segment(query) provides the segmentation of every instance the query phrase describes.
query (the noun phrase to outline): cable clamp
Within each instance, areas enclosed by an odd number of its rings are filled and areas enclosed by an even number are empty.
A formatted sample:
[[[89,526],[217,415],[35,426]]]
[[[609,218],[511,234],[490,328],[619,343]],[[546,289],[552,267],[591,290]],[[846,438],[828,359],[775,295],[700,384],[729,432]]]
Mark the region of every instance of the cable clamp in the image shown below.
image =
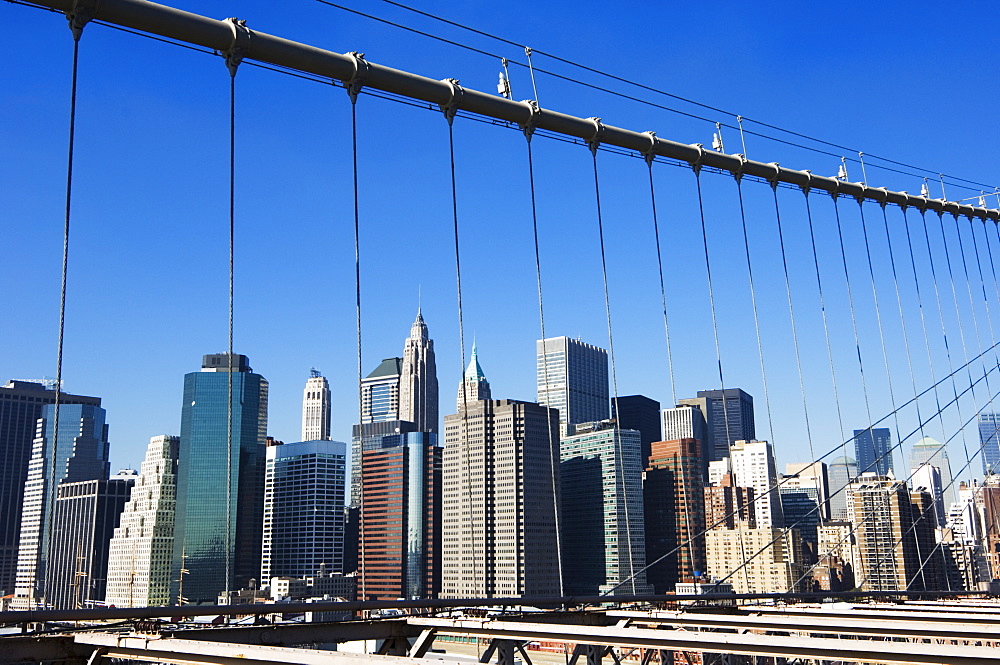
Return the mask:
[[[807,180],[805,185],[800,187],[807,198],[812,188],[813,175],[810,170],[807,169],[802,172],[806,174]]]
[[[247,21],[232,17],[227,19],[227,23],[233,32],[233,42],[230,48],[222,54],[225,57],[226,63],[232,77],[235,77],[238,67],[242,61],[249,53],[251,36],[251,31],[245,26]]]
[[[745,174],[744,173],[745,166],[748,161],[745,155],[739,153],[734,156],[739,159],[740,163],[736,171],[732,172],[734,177],[739,184]]]
[[[440,104],[439,107],[444,114],[449,124],[452,124],[454,118],[461,105],[461,101],[464,95],[464,90],[459,84],[459,79],[449,78],[441,80],[448,85],[450,89],[450,96],[449,101],[445,104]]]
[[[888,202],[888,191],[886,187],[882,187],[878,188],[873,188],[874,191],[881,192],[882,196],[881,200],[877,200],[880,206],[884,209]]]
[[[73,35],[75,41],[79,40],[82,34],[83,29],[88,22],[95,18],[100,0],[74,0],[69,10],[65,12],[69,27]]]
[[[605,128],[601,121],[601,118],[597,117],[592,117],[588,119],[595,125],[595,132],[591,139],[586,142],[591,151],[595,155],[600,146],[605,133]]]
[[[525,123],[519,125],[523,132],[528,142],[530,142],[541,114],[541,110],[536,100],[524,100],[520,103],[527,107],[529,112],[529,116]]]
[[[780,180],[781,168],[778,162],[771,162],[767,164],[775,169],[775,173],[772,178],[768,178],[768,182],[769,182],[773,189],[776,189]]]
[[[344,87],[352,102],[356,103],[358,95],[363,87],[369,73],[370,67],[364,57],[364,53],[352,51],[347,54],[351,59],[354,67],[354,71],[350,78],[342,81]]]
[[[699,174],[702,167],[702,162],[705,152],[702,144],[698,143],[699,144],[692,144],[692,147],[698,151],[698,155],[695,161],[690,163],[691,166],[695,173],[695,174]]]
[[[649,148],[641,153],[648,166],[651,166],[656,156],[655,151],[658,144],[655,131],[646,131],[646,132],[641,133],[649,138],[650,144]]]

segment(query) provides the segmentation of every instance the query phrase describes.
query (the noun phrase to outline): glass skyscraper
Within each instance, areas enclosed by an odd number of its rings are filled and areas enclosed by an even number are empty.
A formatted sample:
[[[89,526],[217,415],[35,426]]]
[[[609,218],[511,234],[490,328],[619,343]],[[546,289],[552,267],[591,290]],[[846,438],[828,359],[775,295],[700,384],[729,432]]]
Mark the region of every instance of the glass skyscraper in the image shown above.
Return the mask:
[[[982,449],[983,469],[985,475],[1000,473],[1000,414],[992,413],[981,413],[978,417],[979,438]]]
[[[858,474],[873,472],[880,476],[888,475],[889,471],[893,470],[892,456],[891,451],[892,446],[890,429],[886,428],[854,429],[854,439]]]
[[[251,578],[259,577],[263,512],[264,442],[266,437],[268,384],[264,377],[253,373],[246,356],[234,355],[232,359],[232,419],[230,448],[228,384],[230,362],[227,354],[204,355],[202,370],[185,375],[178,465],[175,539],[173,556],[171,598],[176,601],[180,595],[188,602],[216,602],[219,592],[247,587]]]
[[[607,350],[564,336],[536,341],[537,369],[537,392],[539,404],[558,409],[561,429],[564,434],[572,431],[572,426],[581,423],[602,421],[608,419],[610,414],[610,403]]]
[[[729,456],[730,447],[738,440],[751,441],[756,440],[753,397],[739,388],[698,391],[697,398],[706,400],[706,408],[702,409],[708,425],[711,442],[703,446],[702,454],[712,461],[722,459]],[[690,404],[700,406],[693,400],[680,400],[678,404]]]

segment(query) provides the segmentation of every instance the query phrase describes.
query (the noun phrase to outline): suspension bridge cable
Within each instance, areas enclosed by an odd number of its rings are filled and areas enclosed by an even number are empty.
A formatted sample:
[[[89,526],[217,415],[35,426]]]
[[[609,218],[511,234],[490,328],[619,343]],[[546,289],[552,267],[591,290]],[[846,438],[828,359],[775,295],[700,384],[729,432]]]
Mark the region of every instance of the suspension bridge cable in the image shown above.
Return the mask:
[[[983,349],[983,344],[973,291],[972,283],[969,272],[968,261],[962,236],[959,219],[955,217],[955,228],[961,260],[961,264],[967,289],[977,345],[980,351]],[[974,249],[979,271],[980,283],[987,308],[986,312],[988,321],[991,339],[995,339],[993,332],[992,317],[988,309],[988,302],[985,296],[985,284],[981,265],[979,261],[978,249]],[[974,229],[972,230],[973,243],[975,241]],[[985,370],[985,359],[983,362]],[[1000,357],[997,362],[1000,363]]]
[[[523,129],[526,141],[533,237],[540,329],[542,344],[542,356],[541,360],[544,384],[549,386],[548,361],[545,346],[546,335],[543,296],[540,252],[532,144],[533,127],[529,125]],[[556,458],[559,453],[558,446],[558,436],[554,437],[551,414],[547,412],[546,417],[548,435],[555,532],[560,597],[564,594],[562,559],[561,524],[556,480],[557,476]],[[556,444],[556,451],[552,449],[554,440]]]
[[[544,51],[532,48],[530,52],[588,72],[653,93],[736,119],[740,124],[744,121],[832,148],[854,154],[861,154],[859,150],[751,118],[623,77]],[[521,49],[524,45],[504,37],[454,21],[432,13],[409,6],[396,0],[383,0],[383,2],[439,22]],[[326,0],[317,0],[322,3],[332,5],[349,12],[360,15],[483,54],[481,50],[382,19],[366,15],[354,10],[331,3]],[[648,104],[652,102],[613,91],[594,85],[535,68],[537,71],[595,89],[605,91],[626,98]],[[924,168],[869,153],[864,153],[868,158],[927,173],[938,175],[939,171]],[[994,186],[945,174],[950,179],[982,187]],[[667,110],[710,122],[716,121],[691,115],[668,107],[663,107]],[[774,137],[748,131],[747,133],[783,143],[788,143]],[[808,146],[789,143],[807,150],[822,152]],[[527,66],[522,63],[507,59],[513,64]],[[730,125],[724,125],[732,129],[743,129]],[[497,59],[502,56],[491,55]],[[874,165],[887,170],[884,166]]]
[[[613,434],[614,439],[616,487],[616,514],[619,500],[624,506],[626,530],[629,579],[631,583],[632,593],[636,594],[633,554],[634,543],[632,539],[627,485],[624,469],[624,451],[621,440],[621,429],[618,423],[620,415],[613,334],[607,271],[607,267],[597,154],[602,129],[599,119],[594,119],[596,130],[594,139],[590,143],[590,150],[592,155],[596,209],[604,297],[609,341],[609,353],[611,364],[612,386],[614,393],[613,401],[616,415]],[[620,538],[618,542],[618,555],[620,563],[621,551]]]
[[[747,265],[748,279],[758,352],[768,422],[769,438],[773,444],[774,430],[770,394],[768,386],[760,328],[758,308],[751,256],[748,230],[742,186],[742,173],[734,177],[737,188],[739,208],[743,234],[745,254]]]
[[[676,390],[672,349],[670,341],[670,329],[668,319],[667,299],[665,293],[665,284],[662,255],[653,173],[652,169],[654,161],[652,153],[648,153],[644,156],[648,169],[652,219],[659,280],[667,355],[667,362],[670,388],[671,404],[676,404]]]
[[[797,328],[795,318],[788,266],[777,189],[774,183],[771,183],[774,205],[775,216],[782,262],[790,318],[794,352],[800,388],[808,444],[811,458],[815,457],[804,379],[802,368],[800,351]]]

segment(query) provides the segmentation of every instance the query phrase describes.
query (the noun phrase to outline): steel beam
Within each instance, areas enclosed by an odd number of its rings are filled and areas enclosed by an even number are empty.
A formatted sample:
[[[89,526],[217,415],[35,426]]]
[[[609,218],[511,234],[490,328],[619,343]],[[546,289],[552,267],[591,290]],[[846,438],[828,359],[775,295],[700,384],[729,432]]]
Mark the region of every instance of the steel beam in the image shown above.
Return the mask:
[[[422,632],[419,627],[409,625],[402,619],[379,621],[361,621],[322,623],[289,623],[260,626],[208,627],[163,631],[163,635],[178,639],[276,646],[289,646],[313,643],[336,643],[363,640],[386,640],[394,638],[407,638],[420,636]]]
[[[7,636],[0,638],[0,661],[6,664],[36,664],[40,662],[58,661],[70,663],[86,664],[94,648],[76,643],[73,636],[61,635],[50,636]]]
[[[585,141],[611,145],[631,151],[678,160],[696,167],[716,168],[733,174],[754,176],[776,183],[788,183],[804,189],[816,189],[832,194],[985,220],[1000,221],[1000,210],[973,206],[940,199],[931,199],[845,181],[746,159],[742,156],[706,150],[699,144],[690,145],[662,139],[649,132],[638,132],[603,124],[600,119],[577,117],[538,107],[534,102],[517,102],[489,93],[463,88],[451,80],[436,80],[370,62],[354,55],[341,54],[253,30],[243,58],[290,68],[322,77],[372,88],[455,110],[461,110],[527,127],[550,131]],[[142,0],[99,0],[93,12],[93,18],[113,24],[212,49],[225,53],[236,47],[236,32],[230,21],[217,20]],[[29,0],[33,4],[65,12],[74,9],[78,0]]]
[[[631,628],[575,626],[464,619],[410,618],[408,622],[425,627],[436,627],[441,633],[527,640],[561,641],[568,643],[692,652],[729,653],[744,655],[855,661],[915,665],[1000,665],[1000,648],[935,644],[931,650],[926,644],[903,641],[888,641],[803,637],[746,633],[727,633]]]

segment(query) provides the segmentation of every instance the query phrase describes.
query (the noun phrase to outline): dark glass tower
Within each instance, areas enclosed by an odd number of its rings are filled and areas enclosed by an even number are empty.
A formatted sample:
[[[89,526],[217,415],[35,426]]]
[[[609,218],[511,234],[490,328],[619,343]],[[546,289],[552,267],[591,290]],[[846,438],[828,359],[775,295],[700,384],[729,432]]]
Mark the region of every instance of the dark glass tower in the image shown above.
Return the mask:
[[[729,456],[729,448],[737,440],[752,441],[756,439],[753,405],[753,397],[738,387],[732,389],[699,391],[696,396],[710,401],[709,409],[710,413],[705,415],[711,419],[708,424],[710,430],[711,442],[703,453],[710,460],[718,460]]]
[[[660,403],[642,395],[632,395],[630,396],[620,396],[613,399],[611,404],[612,418],[616,419],[620,429],[629,429],[639,431],[641,439],[641,465],[645,466],[651,453],[651,446],[653,442],[661,440]]]
[[[38,419],[42,416],[42,407],[55,401],[56,391],[48,389],[43,384],[29,381],[9,381],[0,388],[0,592],[7,594],[12,592],[14,588],[25,481]],[[63,404],[87,404],[100,407],[101,398],[72,395],[62,393],[59,400]]]
[[[221,591],[243,588],[259,576],[263,517],[264,444],[266,435],[268,383],[262,376],[253,373],[246,356],[233,354],[232,363],[232,407],[231,448],[228,421],[229,354],[204,355],[202,370],[185,375],[177,479],[176,520],[171,589],[172,601],[181,596],[189,603],[215,602]]]
[[[978,424],[980,443],[982,448],[983,470],[985,475],[994,474],[1000,474],[1000,415],[993,413],[981,413],[978,417]]]
[[[854,439],[858,474],[873,472],[880,476],[885,476],[893,468],[891,450],[892,446],[890,429],[886,428],[872,428],[868,429],[854,430]]]

